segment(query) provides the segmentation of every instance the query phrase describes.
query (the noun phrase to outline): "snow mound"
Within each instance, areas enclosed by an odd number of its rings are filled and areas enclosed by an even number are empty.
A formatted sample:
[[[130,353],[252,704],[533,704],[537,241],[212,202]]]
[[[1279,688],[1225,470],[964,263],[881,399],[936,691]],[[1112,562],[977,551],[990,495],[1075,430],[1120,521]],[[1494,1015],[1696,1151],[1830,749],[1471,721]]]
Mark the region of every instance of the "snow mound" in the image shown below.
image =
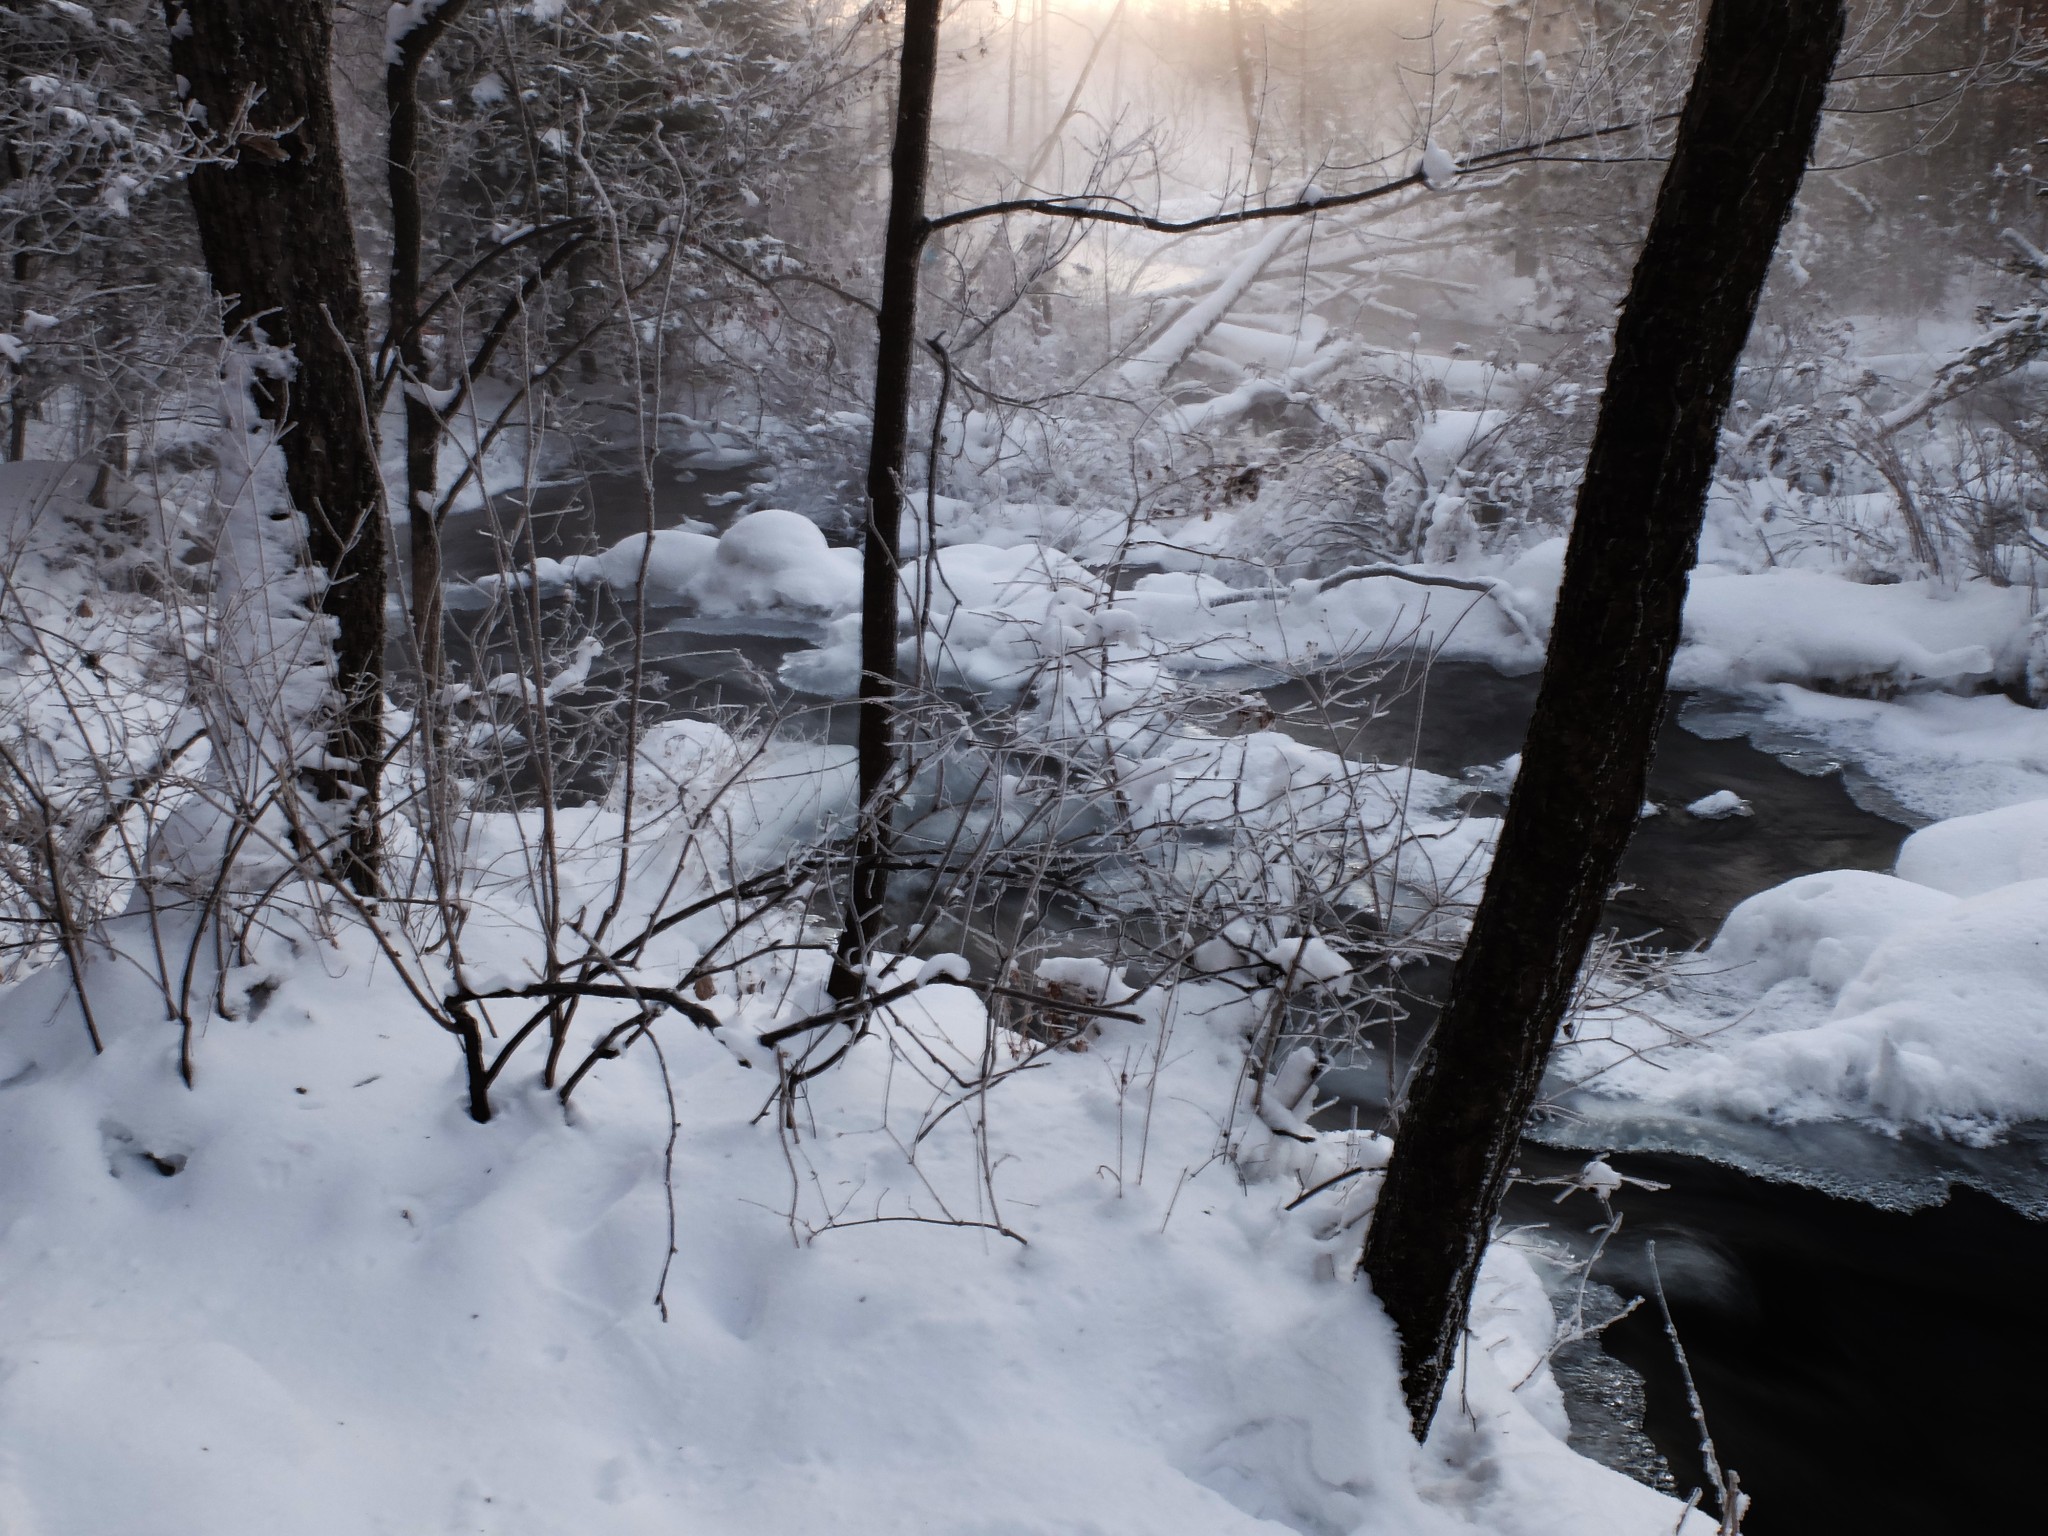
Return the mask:
[[[793,839],[815,835],[852,811],[857,780],[853,748],[792,739],[740,740],[713,723],[676,718],[648,726],[639,743],[632,796],[636,825],[659,836],[657,846],[667,860],[684,860],[694,874],[721,868],[750,872],[779,862]],[[622,787],[614,786],[609,808],[616,813],[623,803]]]
[[[1923,828],[1907,839],[1900,851],[1896,869],[1901,877],[1963,898],[1980,895],[2005,885],[2048,877],[2048,798],[1952,819]]]
[[[543,557],[514,577],[515,584],[535,583],[544,591],[560,590],[572,584],[602,582],[623,596],[637,592],[643,575],[650,604],[685,607],[706,618],[733,619],[771,615],[815,623],[855,611],[860,601],[860,556],[858,551],[831,547],[815,523],[800,514],[782,509],[761,509],[740,518],[720,537],[680,528],[630,535],[600,553],[557,560]],[[501,583],[496,576],[474,582],[474,592],[486,601]],[[456,590],[450,594],[455,606],[475,606],[478,598]]]
[[[971,966],[966,957],[957,953],[949,952],[934,956],[924,961],[917,972],[916,981],[921,986],[942,981],[947,981],[964,984],[971,979]]]
[[[1754,814],[1750,803],[1734,791],[1724,789],[1699,798],[1685,807],[1688,814],[1701,820],[1720,820],[1738,817],[1748,817]]]
[[[640,582],[643,559],[649,593],[682,595],[695,593],[699,579],[715,557],[719,541],[711,536],[679,528],[629,536],[576,568],[576,574],[601,580],[620,593],[632,593]]]
[[[1365,573],[1266,571],[1235,557],[1259,514],[1250,508],[1164,525],[1139,524],[1117,509],[936,499],[940,575],[930,606],[946,681],[1015,690],[1048,657],[1089,637],[1064,639],[1045,622],[1061,601],[1088,610],[1106,599],[1095,568],[1136,560],[1160,566],[1114,596],[1156,660],[1173,672],[1326,666],[1333,656],[1419,649],[1520,675],[1539,667],[1564,560],[1564,539],[1486,551],[1461,487],[1464,461],[1498,433],[1507,413],[1494,409],[1437,410],[1412,441],[1388,445],[1413,479],[1430,529],[1424,560],[1399,569],[1373,565]],[[1749,571],[1704,563],[1693,574],[1673,687],[1748,693],[1817,719],[1900,695],[1896,712],[1934,700],[1990,707],[1958,696],[2023,675],[2031,611],[2026,590],[1978,581],[1869,584],[1805,567]],[[717,545],[718,593],[700,592],[699,601],[758,612],[777,605],[845,618],[858,600],[852,551],[819,552],[801,530],[784,524],[792,541],[786,563],[756,596],[753,577],[727,574],[738,527]],[[2007,798],[2039,796],[2048,786],[2040,715],[2000,700],[2032,721],[1999,719],[2007,734],[1990,760],[2012,760],[2014,787],[1992,793]],[[852,624],[844,622],[817,654],[794,658],[785,678],[812,693],[849,693],[858,675]],[[905,564],[906,613],[916,611],[920,566]],[[906,528],[905,554],[921,552],[927,532],[918,517]],[[1984,808],[1985,795],[1966,805],[1943,800],[1938,813]],[[825,558],[847,563],[842,577]]]
[[[1930,582],[1867,585],[1811,570],[1785,569],[1742,574],[1703,566],[1694,573],[1685,612],[1685,639],[1672,671],[1675,688],[1724,687],[1785,681],[1885,687],[1970,685],[1994,675],[2000,653],[2024,630],[2030,616],[2024,591],[1972,582],[1955,591]]]
[[[1083,565],[1056,549],[1024,542],[1005,546],[967,543],[951,545],[902,571],[903,617],[907,626],[922,612],[929,617],[924,658],[941,683],[1011,698],[1031,686],[1067,650],[1091,644],[1087,616],[1106,596],[1102,582]],[[814,651],[796,653],[782,667],[783,680],[810,693],[845,696],[852,694],[859,677],[859,615],[850,613],[835,624],[827,642]],[[918,640],[913,632],[902,642],[906,666],[916,667]],[[934,573],[928,601],[922,588],[927,565]]]
[[[1859,1120],[1891,1132],[1912,1127],[1974,1145],[1987,1145],[2014,1123],[2048,1118],[2048,878],[2028,878],[2042,859],[2045,806],[2038,804],[1936,824],[1907,841],[1896,876],[1849,870],[1805,876],[1753,897],[1734,909],[1697,969],[1632,1013],[1591,1018],[1559,1052],[1554,1087],[1664,1109],[1771,1122]]]
[[[752,613],[782,609],[834,617],[858,605],[861,565],[857,551],[832,549],[816,525],[798,513],[767,508],[742,517],[718,540],[715,558],[693,592],[701,611],[708,613]]]
[[[2048,881],[2028,881],[1962,902],[1933,919],[1903,926],[1879,941],[1823,1019],[1740,1042],[1722,1063],[1702,1070],[1688,1097],[1719,1102],[1739,1111],[1796,1119],[1824,1110],[1896,1126],[1916,1125],[1969,1140],[1983,1139],[1995,1126],[2048,1115]]]
[[[1953,898],[1910,880],[1866,871],[1840,870],[1800,877],[1743,901],[1729,916],[1707,952],[1713,965],[1729,974],[1730,983],[1760,995],[1787,977],[1807,977],[1836,992],[1862,967],[1878,944],[1903,927],[1943,915],[1955,905]]]

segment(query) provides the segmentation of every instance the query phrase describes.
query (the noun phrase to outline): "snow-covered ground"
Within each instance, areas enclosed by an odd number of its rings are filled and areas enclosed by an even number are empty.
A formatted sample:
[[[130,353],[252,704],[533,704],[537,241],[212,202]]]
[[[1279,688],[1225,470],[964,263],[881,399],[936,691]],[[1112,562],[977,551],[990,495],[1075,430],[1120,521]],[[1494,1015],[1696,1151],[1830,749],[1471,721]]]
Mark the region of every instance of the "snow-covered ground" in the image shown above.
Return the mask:
[[[327,932],[274,929],[226,986],[232,1013],[203,1024],[190,1090],[177,1077],[177,1030],[136,968],[100,950],[92,986],[109,1051],[94,1059],[62,975],[46,969],[0,997],[0,1144],[8,1176],[0,1190],[0,1515],[10,1532],[262,1533],[660,1531],[1298,1532],[1668,1532],[1678,1504],[1566,1450],[1560,1396],[1539,1360],[1553,1333],[1549,1301],[1524,1255],[1497,1245],[1480,1290],[1469,1368],[1426,1448],[1408,1438],[1389,1328],[1351,1270],[1372,1173],[1289,1211],[1303,1181],[1385,1161],[1384,1142],[1276,1136],[1239,1106],[1243,1038],[1260,1001],[1211,983],[1138,998],[1083,1051],[1042,1047],[992,1022],[975,993],[941,980],[903,1000],[845,1060],[786,1109],[750,1056],[680,1022],[592,1076],[568,1112],[515,1065],[488,1126],[464,1116],[457,1056],[357,926]],[[734,1032],[760,1028],[816,997],[815,966],[766,994],[740,986],[710,1002]],[[497,965],[517,971],[520,913],[479,913],[475,931],[500,931]],[[113,924],[113,942],[141,943],[140,918]]]

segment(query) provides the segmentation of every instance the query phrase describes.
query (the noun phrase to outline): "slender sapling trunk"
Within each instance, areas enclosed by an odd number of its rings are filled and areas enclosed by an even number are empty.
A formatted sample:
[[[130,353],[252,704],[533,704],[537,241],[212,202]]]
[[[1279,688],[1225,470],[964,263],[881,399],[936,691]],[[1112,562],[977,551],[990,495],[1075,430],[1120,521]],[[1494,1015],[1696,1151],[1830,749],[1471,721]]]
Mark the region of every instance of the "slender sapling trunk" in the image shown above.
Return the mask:
[[[867,473],[858,734],[859,826],[857,830],[847,918],[829,984],[834,999],[846,1002],[860,990],[860,976],[881,932],[888,889],[892,813],[898,795],[895,737],[898,684],[899,548],[920,263],[927,232],[924,207],[941,13],[940,0],[906,0],[891,165],[892,182],[884,251],[870,455]]]

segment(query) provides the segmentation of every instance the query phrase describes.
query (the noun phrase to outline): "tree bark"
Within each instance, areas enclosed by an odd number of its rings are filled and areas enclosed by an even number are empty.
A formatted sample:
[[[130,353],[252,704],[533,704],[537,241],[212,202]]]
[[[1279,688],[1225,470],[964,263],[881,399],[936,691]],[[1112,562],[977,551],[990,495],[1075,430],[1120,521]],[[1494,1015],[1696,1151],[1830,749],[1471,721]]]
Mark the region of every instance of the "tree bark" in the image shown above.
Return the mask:
[[[228,327],[248,324],[296,359],[290,378],[259,383],[257,407],[280,428],[289,494],[306,521],[309,556],[326,574],[320,610],[334,621],[336,708],[326,764],[313,776],[323,798],[351,800],[349,845],[337,865],[353,888],[373,895],[378,880],[386,541],[377,448],[367,400],[366,313],[331,87],[332,0],[165,0],[172,63],[186,100],[204,112],[203,126],[234,138],[234,163],[199,167],[188,182],[212,286],[229,302]]]
[[[393,236],[389,284],[389,327],[401,384],[429,385],[430,365],[421,324],[424,217],[419,183],[420,143],[419,74],[429,54],[467,7],[468,0],[445,0],[394,42],[386,64],[387,178]],[[403,390],[406,428],[406,495],[411,563],[411,617],[422,688],[429,705],[443,677],[443,616],[440,531],[437,519],[438,458],[443,426],[439,412],[417,387]]]
[[[1542,685],[1489,880],[1439,1022],[1415,1069],[1361,1264],[1400,1334],[1405,1395],[1418,1438],[1427,1433],[1464,1332],[1474,1280],[1550,1050],[1641,804],[1725,410],[1776,243],[1809,157],[1844,24],[1844,0],[1711,0],[1700,57],[1648,235],[1617,325],[1613,355],[1570,541]]]
[[[7,461],[18,462],[25,458],[27,425],[33,406],[30,377],[26,362],[10,362],[7,369],[12,378],[5,397],[8,408],[8,425],[4,449],[0,453]],[[17,312],[7,317],[9,328],[19,334],[20,311],[27,306],[28,285],[33,272],[33,259],[28,249],[16,249],[10,260],[9,269],[16,296]],[[19,144],[9,139],[0,150],[0,191],[4,191],[26,178],[26,167]],[[11,94],[17,87],[22,71],[11,58],[0,67],[0,76]]]
[[[28,367],[25,362],[14,362],[9,365],[14,378],[9,397],[10,413],[5,456],[8,461],[19,462],[27,458],[27,429],[35,404]],[[12,259],[12,274],[17,293],[25,296],[32,271],[32,259],[28,251],[17,251]]]
[[[834,999],[847,1001],[861,990],[860,973],[881,934],[888,888],[893,808],[897,798],[895,730],[898,686],[899,545],[920,262],[927,232],[924,208],[941,13],[939,0],[906,0],[891,167],[891,191],[884,250],[871,442],[866,484],[868,518],[864,543],[858,750],[860,822],[857,830],[847,916],[829,986]]]

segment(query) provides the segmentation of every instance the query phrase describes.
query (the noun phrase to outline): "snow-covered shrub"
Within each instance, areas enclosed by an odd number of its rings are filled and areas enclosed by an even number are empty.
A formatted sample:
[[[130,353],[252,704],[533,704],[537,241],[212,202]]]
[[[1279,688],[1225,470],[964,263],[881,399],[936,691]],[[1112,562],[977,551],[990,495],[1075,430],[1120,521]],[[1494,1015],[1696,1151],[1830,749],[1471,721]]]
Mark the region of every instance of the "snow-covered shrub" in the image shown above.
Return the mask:
[[[181,178],[218,149],[181,111],[166,64],[163,9],[140,0],[108,4],[12,7],[0,12],[0,53],[8,62],[0,88],[0,251],[0,399],[6,458],[81,459],[99,466],[89,499],[104,508],[120,498],[116,482],[156,445],[159,408],[202,379],[206,358],[192,356],[193,342],[215,322]]]

